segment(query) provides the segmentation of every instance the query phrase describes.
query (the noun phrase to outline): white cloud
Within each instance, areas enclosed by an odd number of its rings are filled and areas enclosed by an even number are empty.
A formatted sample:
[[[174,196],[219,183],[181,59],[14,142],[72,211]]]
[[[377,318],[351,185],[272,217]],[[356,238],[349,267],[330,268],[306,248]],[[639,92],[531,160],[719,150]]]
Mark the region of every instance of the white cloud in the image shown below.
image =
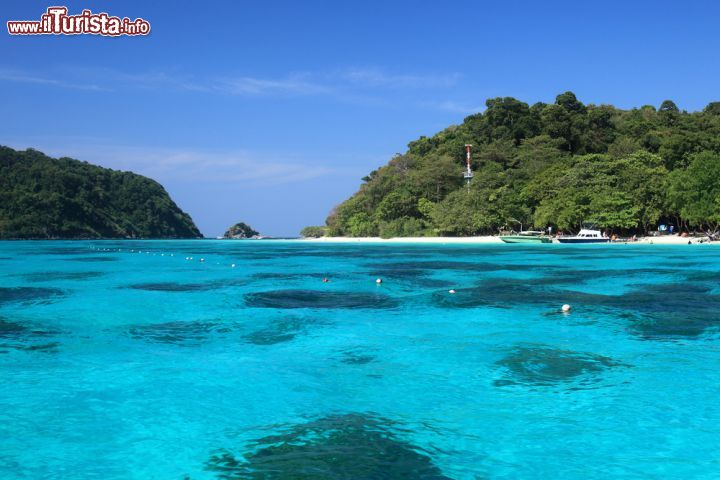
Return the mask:
[[[198,78],[177,73],[173,74],[159,71],[127,73],[104,68],[62,67],[47,74],[38,75],[0,67],[0,81],[16,82],[61,88],[97,91],[146,90],[153,91],[171,91],[213,95],[221,95],[251,98],[326,97],[345,103],[361,104],[365,106],[392,107],[401,104],[464,115],[483,111],[485,106],[449,100],[434,100],[433,96],[456,86],[462,77],[459,73],[437,74],[418,74],[390,73],[377,67],[350,68],[324,72],[298,72],[276,77],[238,76],[218,76]],[[419,93],[427,100],[417,100],[411,96]],[[396,95],[399,90],[407,93],[403,100]]]
[[[269,79],[249,77],[222,78],[213,83],[213,88],[222,92],[234,95],[249,95],[247,96],[280,94],[285,95],[308,95],[329,94],[333,92],[333,88],[328,85],[324,85],[312,79],[310,75],[306,74],[296,74],[286,78],[274,79]]]
[[[264,152],[232,151],[215,151],[195,149],[182,149],[151,147],[121,146],[102,143],[81,142],[76,139],[69,143],[36,139],[31,142],[25,141],[0,142],[17,149],[34,148],[54,157],[65,156],[119,170],[129,170],[161,181],[237,183],[246,185],[263,186],[296,183],[336,173],[336,169],[323,165],[314,165],[301,158],[292,158],[284,155],[282,161],[274,155]]]
[[[459,73],[454,73],[442,75],[412,75],[404,74],[394,75],[375,68],[355,68],[340,73],[339,76],[351,83],[369,87],[408,88],[444,88],[456,85],[460,77]]]
[[[22,83],[35,84],[65,88],[84,90],[103,91],[107,91],[108,89],[95,84],[77,83],[31,74],[15,70],[0,69],[0,81],[4,81]]]
[[[285,77],[271,78],[251,77],[247,76],[222,78],[212,84],[214,88],[227,94],[248,96],[277,94],[288,95],[332,95],[346,98],[359,88],[379,90],[383,89],[412,88],[420,89],[427,88],[446,88],[455,85],[459,78],[459,74],[437,75],[426,75],[390,74],[376,68],[354,68],[326,73],[295,73]]]
[[[127,73],[104,68],[62,67],[48,73],[38,74],[14,70],[0,70],[0,81],[23,82],[67,88],[103,91],[129,89],[173,89],[183,91],[201,92],[241,96],[314,96],[321,95],[332,96],[342,99],[358,99],[370,91],[378,93],[388,89],[443,89],[456,85],[460,77],[457,73],[423,75],[419,74],[391,73],[372,67],[343,69],[326,72],[297,72],[282,76],[268,77],[244,75],[221,75],[202,78],[176,73],[154,71]]]
[[[466,104],[453,101],[441,101],[439,102],[422,102],[420,105],[422,106],[450,112],[468,115],[484,111],[486,107],[477,105]]]

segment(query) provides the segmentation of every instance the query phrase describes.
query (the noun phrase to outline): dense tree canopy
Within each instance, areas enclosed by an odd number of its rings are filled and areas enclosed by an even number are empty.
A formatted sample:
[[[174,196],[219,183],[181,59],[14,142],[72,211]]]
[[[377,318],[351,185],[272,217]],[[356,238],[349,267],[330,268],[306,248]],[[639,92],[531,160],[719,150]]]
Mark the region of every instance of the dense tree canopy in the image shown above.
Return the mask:
[[[671,223],[682,229],[713,229],[720,225],[720,102],[712,102],[701,112],[682,112],[673,101],[665,100],[657,109],[651,105],[624,111],[609,105],[583,105],[571,91],[557,95],[555,103],[529,105],[511,97],[488,99],[485,112],[468,116],[461,125],[452,126],[431,137],[422,137],[410,143],[408,150],[366,177],[359,191],[332,211],[327,220],[328,234],[356,236],[470,235],[495,233],[520,222],[526,227],[578,230],[585,221],[618,233],[640,233],[655,229],[659,223]],[[464,144],[473,144],[474,179],[467,186],[463,179]]]
[[[53,159],[35,150],[17,151],[0,145],[0,238],[193,238],[202,236],[189,215],[180,210],[160,184],[148,178],[133,173],[110,170],[68,158]]]
[[[327,232],[327,227],[323,226],[308,226],[303,228],[300,233],[301,237],[306,238],[319,238],[325,236]]]

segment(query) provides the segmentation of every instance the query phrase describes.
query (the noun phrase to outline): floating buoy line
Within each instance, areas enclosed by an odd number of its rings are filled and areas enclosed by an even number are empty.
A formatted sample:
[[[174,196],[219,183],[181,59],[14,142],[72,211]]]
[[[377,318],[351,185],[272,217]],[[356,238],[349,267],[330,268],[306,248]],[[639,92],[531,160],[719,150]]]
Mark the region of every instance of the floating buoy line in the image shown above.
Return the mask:
[[[141,254],[143,253],[154,256],[169,257],[175,257],[174,253],[144,251],[140,249],[129,249],[128,253],[137,253]],[[121,248],[114,249],[108,248],[98,248],[94,246],[90,246],[91,250],[111,252],[123,252]],[[380,276],[375,279],[375,284],[380,287],[383,283],[383,280]],[[184,261],[195,261],[195,256],[185,256]],[[322,283],[330,283],[331,281],[329,277],[326,276],[322,278]],[[567,312],[571,309],[569,305],[563,305],[562,310],[563,312]],[[204,257],[200,257],[197,261],[200,263],[206,263],[206,259]],[[456,289],[451,289],[446,293],[451,294],[456,294]],[[231,268],[236,268],[238,264],[232,263],[228,265]],[[419,294],[410,294],[408,295],[399,295],[402,296],[415,296]],[[223,265],[219,262],[215,262],[215,265]]]

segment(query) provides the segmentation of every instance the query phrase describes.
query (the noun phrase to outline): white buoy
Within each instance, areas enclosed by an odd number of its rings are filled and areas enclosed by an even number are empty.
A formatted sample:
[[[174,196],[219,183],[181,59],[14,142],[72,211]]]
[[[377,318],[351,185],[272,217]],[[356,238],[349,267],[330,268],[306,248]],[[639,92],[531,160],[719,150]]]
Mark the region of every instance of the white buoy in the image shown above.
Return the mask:
[[[204,262],[206,260],[204,258],[200,258],[200,262]]]
[[[233,263],[232,265],[231,263],[231,268],[235,268],[236,266],[237,265]]]
[[[569,312],[571,310],[571,306],[568,304],[564,304],[561,308],[562,312]]]
[[[382,283],[382,279],[381,278],[377,278],[376,280],[376,284],[380,284]]]
[[[453,289],[452,289],[447,293],[454,294],[457,292]]]

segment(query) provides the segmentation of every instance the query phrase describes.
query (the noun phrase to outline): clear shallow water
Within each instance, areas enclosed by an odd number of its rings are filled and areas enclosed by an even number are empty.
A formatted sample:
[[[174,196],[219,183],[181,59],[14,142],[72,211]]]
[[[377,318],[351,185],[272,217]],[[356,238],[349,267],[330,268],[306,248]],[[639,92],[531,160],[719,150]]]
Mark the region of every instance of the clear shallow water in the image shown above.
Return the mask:
[[[637,478],[720,478],[720,249],[713,246],[330,245],[281,242],[152,241],[150,242],[1,242],[0,250],[0,478],[196,479],[231,478],[555,478],[574,479]],[[557,313],[563,302],[574,305],[570,315]]]

